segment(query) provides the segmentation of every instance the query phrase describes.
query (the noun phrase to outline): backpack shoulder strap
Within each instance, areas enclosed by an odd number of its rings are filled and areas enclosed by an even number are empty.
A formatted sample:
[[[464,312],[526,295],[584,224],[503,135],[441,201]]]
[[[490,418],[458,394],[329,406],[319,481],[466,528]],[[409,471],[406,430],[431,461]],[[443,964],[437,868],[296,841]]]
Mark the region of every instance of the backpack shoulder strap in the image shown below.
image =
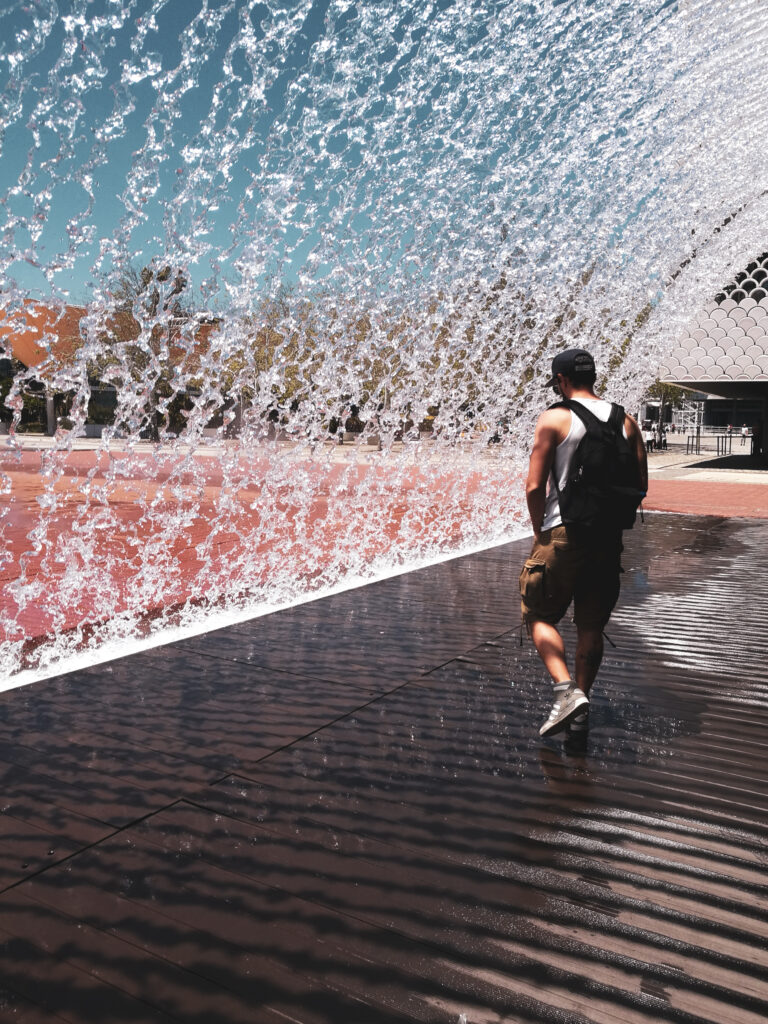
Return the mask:
[[[563,403],[582,421],[588,433],[593,433],[597,430],[602,430],[606,424],[596,416],[580,402],[576,402],[569,401]]]
[[[612,403],[611,413],[607,422],[610,428],[616,433],[622,434],[625,416],[625,411],[623,407],[616,403]]]
[[[597,431],[601,431],[607,427],[614,433],[621,435],[623,431],[625,412],[624,408],[616,403],[611,403],[611,411],[607,421],[603,421],[579,401],[564,399],[548,407],[548,411],[561,408],[569,410],[581,420],[588,432],[593,434]]]
[[[588,432],[603,429],[608,426],[613,433],[621,433],[623,428],[625,412],[622,406],[615,403],[611,403],[611,411],[607,421],[603,421],[580,402],[563,401],[557,405],[569,409],[580,418]]]

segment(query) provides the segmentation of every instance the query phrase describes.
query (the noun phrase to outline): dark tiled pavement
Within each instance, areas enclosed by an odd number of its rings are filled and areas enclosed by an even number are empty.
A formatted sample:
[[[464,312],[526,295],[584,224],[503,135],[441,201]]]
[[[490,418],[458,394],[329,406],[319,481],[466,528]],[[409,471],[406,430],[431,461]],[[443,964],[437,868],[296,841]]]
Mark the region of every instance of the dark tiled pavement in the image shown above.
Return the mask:
[[[3,694],[0,703],[0,1021],[145,1022],[150,1021],[351,1024],[406,1022],[764,1022],[768,1017],[768,767],[768,671],[764,632],[768,587],[768,522],[656,515],[628,536],[623,596],[593,703],[593,727],[586,755],[566,755],[559,741],[541,744],[535,736],[550,696],[532,648],[520,645],[516,576],[528,543],[511,544],[172,646]]]

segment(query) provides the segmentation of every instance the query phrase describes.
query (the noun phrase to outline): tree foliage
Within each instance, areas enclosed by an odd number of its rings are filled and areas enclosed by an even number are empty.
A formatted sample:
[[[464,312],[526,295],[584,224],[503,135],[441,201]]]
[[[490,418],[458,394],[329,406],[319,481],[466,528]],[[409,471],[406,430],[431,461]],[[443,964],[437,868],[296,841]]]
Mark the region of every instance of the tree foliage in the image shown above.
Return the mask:
[[[687,394],[685,390],[673,384],[662,381],[658,378],[648,389],[646,393],[647,398],[655,401],[659,401],[662,406],[671,406],[678,407],[685,401]]]

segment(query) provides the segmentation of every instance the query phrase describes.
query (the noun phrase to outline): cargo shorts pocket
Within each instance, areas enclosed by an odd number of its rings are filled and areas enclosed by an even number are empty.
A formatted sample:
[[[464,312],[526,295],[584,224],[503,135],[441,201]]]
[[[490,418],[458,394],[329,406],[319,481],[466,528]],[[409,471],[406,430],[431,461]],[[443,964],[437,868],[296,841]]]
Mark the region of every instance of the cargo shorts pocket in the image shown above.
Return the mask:
[[[520,574],[520,592],[523,602],[530,608],[535,608],[541,604],[545,596],[545,563],[532,558],[526,560]]]

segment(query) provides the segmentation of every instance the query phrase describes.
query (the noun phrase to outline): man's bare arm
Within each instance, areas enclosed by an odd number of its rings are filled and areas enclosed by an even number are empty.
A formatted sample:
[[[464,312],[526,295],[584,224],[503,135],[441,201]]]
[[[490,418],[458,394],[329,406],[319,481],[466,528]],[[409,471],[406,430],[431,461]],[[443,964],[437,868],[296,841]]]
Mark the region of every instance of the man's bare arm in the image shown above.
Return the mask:
[[[626,435],[637,462],[639,482],[641,490],[647,493],[648,485],[648,477],[647,454],[641,431],[636,421],[631,416],[625,415],[625,429]]]
[[[526,498],[534,536],[538,540],[544,516],[547,483],[553,463],[556,448],[566,435],[570,425],[570,413],[566,410],[548,410],[540,416],[536,427],[526,486]]]

